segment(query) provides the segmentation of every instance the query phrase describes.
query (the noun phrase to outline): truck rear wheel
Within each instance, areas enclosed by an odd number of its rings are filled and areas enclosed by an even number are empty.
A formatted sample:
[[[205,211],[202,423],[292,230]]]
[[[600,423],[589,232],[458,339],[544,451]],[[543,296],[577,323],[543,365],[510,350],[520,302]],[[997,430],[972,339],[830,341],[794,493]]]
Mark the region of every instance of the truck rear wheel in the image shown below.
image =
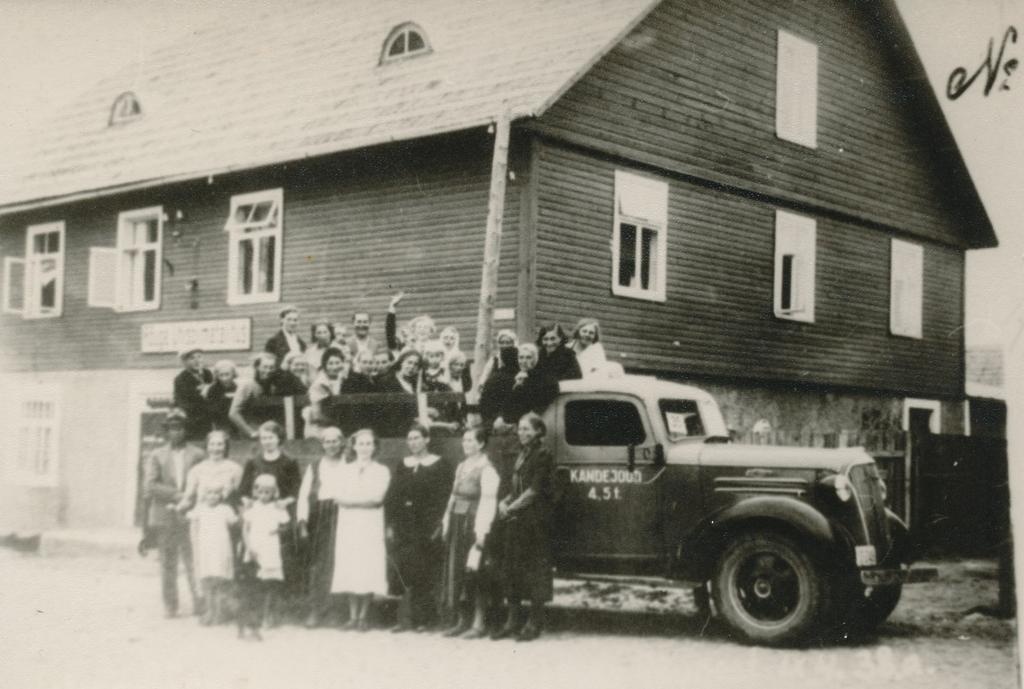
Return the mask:
[[[713,589],[717,611],[729,627],[750,642],[771,645],[785,645],[803,642],[816,630],[828,606],[829,594],[828,580],[824,577],[814,559],[787,536],[770,531],[757,531],[740,535],[727,545],[720,559],[715,573]]]

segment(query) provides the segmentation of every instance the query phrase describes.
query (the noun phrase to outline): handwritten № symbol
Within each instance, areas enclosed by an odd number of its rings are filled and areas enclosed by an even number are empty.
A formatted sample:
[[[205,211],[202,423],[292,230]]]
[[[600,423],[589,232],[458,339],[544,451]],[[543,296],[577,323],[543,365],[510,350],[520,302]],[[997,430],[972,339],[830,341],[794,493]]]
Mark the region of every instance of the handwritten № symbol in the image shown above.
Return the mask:
[[[994,39],[990,38],[987,55],[984,61],[970,77],[965,67],[958,67],[950,74],[947,84],[947,97],[951,100],[955,100],[963,94],[984,71],[986,75],[983,95],[988,96],[1002,72],[1006,76],[1001,83],[999,90],[1009,90],[1008,79],[1018,66],[1019,62],[1016,58],[1012,58],[1003,63],[1003,58],[1008,42],[1017,43],[1018,33],[1014,26],[1009,26],[1004,35],[999,52],[993,62]]]

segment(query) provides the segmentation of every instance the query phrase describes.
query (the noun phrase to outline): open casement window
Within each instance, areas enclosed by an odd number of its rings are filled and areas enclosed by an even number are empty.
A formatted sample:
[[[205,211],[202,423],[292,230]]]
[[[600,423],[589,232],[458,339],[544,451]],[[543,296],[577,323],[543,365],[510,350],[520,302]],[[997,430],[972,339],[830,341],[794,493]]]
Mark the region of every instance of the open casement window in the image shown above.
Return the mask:
[[[160,307],[163,213],[161,206],[124,212],[119,215],[116,248],[90,248],[88,294],[89,306],[112,308],[119,311],[153,310]]]
[[[59,396],[57,387],[32,385],[23,387],[24,394],[10,401],[14,409],[9,419],[13,426],[12,442],[7,445],[6,472],[12,482],[23,485],[54,486],[58,484],[58,445],[60,422]]]
[[[243,304],[280,301],[281,258],[283,206],[283,193],[281,189],[276,189],[235,196],[231,200],[230,212],[224,229],[229,233],[228,304]]]
[[[816,148],[817,142],[818,60],[818,47],[813,43],[779,29],[777,49],[776,100],[776,133],[779,138],[811,148]]]
[[[615,211],[612,246],[613,261],[612,292],[616,295],[656,301],[665,301],[665,288],[667,229],[668,183],[622,171],[615,171]]]
[[[775,229],[774,304],[775,317],[814,323],[816,255],[816,223],[814,219],[777,209]]]
[[[25,258],[6,257],[4,261],[4,281],[3,312],[19,315],[25,318],[46,318],[59,317],[62,313],[63,299],[65,227],[63,221],[27,227]]]
[[[890,332],[895,335],[917,338],[922,338],[923,268],[923,246],[896,239],[891,239],[891,250]]]

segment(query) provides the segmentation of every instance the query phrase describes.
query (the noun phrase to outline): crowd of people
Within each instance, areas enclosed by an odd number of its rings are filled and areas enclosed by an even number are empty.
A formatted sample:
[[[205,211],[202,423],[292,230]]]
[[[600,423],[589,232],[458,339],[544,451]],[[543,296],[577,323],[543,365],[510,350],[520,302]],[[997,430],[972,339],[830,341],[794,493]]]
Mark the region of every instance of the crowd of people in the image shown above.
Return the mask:
[[[510,428],[525,411],[542,411],[557,392],[558,381],[599,372],[608,367],[597,320],[582,318],[570,336],[557,323],[542,327],[535,343],[520,343],[512,330],[500,330],[496,338],[497,352],[487,361],[477,382],[472,379],[467,354],[461,350],[458,330],[451,326],[438,330],[432,317],[424,315],[411,319],[405,327],[397,328],[397,309],[403,295],[392,298],[387,311],[384,343],[370,335],[372,316],[364,311],[352,315],[351,332],[342,324],[320,319],[311,325],[309,344],[299,334],[300,313],[295,307],[287,307],[280,312],[281,327],[252,363],[252,377],[241,384],[234,362],[221,359],[210,370],[203,366],[203,352],[195,347],[180,352],[183,368],[174,380],[174,404],[188,416],[187,436],[196,441],[213,429],[255,439],[260,423],[267,420],[283,421],[279,399],[291,397],[302,401],[296,421],[301,434],[314,439],[326,426],[339,426],[346,434],[367,426],[383,436],[400,436],[414,419],[433,430],[456,434],[466,427]],[[453,392],[451,400],[434,405],[420,405],[414,395]],[[391,401],[363,396],[375,393],[391,393]]]
[[[174,381],[175,406],[165,419],[166,443],[146,458],[142,482],[150,539],[159,548],[165,614],[178,614],[177,569],[183,559],[196,613],[207,626],[235,619],[240,637],[261,638],[259,630],[301,610],[310,628],[333,621],[347,629],[368,630],[375,596],[399,596],[396,631],[440,629],[447,636],[535,639],[544,627],[544,605],[552,598],[552,568],[548,534],[553,505],[553,459],[542,443],[546,430],[541,414],[558,392],[558,381],[596,373],[607,366],[596,320],[583,318],[570,338],[558,324],[541,328],[536,344],[520,343],[512,330],[497,333],[495,355],[484,365],[480,381],[472,381],[456,328],[437,329],[432,318],[422,315],[397,329],[398,294],[389,304],[383,345],[370,336],[371,314],[355,313],[351,332],[326,320],[313,323],[309,345],[298,335],[299,311],[290,307],[281,311],[281,327],[253,362],[253,379],[239,385],[233,363],[224,360],[206,370],[198,348],[182,352],[184,368]],[[319,439],[322,455],[304,469],[282,451],[286,431],[262,403],[282,397],[301,398],[305,436]],[[486,452],[490,435],[515,432],[519,447],[514,461],[500,472]],[[461,435],[462,459],[457,464],[428,451],[432,434]],[[380,435],[404,435],[408,453],[396,463],[380,461]],[[230,442],[238,436],[258,440],[257,451],[242,465],[229,458]],[[388,403],[394,397],[418,400],[422,393],[452,393],[429,405]],[[493,624],[495,609],[505,614],[503,624]],[[188,441],[205,438],[205,453]],[[337,412],[357,396],[348,413]]]

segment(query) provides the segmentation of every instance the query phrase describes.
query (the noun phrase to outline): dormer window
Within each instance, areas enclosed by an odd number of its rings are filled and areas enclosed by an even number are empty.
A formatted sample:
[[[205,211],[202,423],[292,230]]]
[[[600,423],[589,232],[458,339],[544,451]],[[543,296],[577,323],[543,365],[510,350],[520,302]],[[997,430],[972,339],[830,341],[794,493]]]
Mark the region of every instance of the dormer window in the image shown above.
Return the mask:
[[[414,23],[404,23],[394,28],[388,36],[384,44],[381,59],[381,64],[430,52],[430,46],[422,29]]]
[[[132,121],[141,117],[142,113],[141,106],[138,99],[134,93],[130,92],[124,92],[117,97],[112,107],[109,122],[111,126]]]

